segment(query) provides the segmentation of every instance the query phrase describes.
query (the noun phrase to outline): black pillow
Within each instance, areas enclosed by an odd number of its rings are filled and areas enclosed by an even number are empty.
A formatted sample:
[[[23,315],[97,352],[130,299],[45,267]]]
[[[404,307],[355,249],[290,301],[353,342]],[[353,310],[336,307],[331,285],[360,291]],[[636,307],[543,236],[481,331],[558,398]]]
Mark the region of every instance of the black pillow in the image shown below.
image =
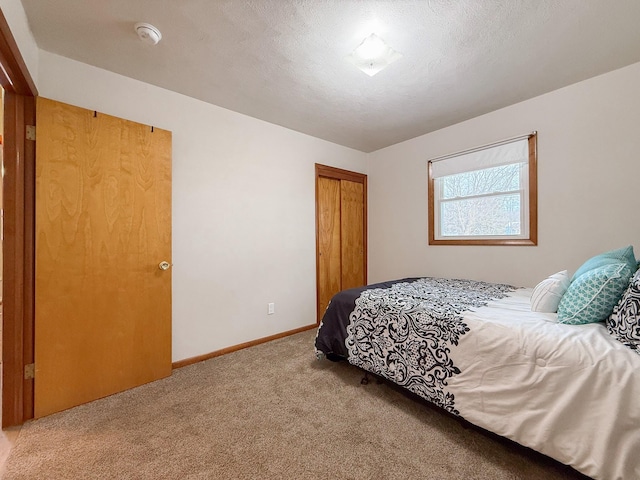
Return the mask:
[[[608,331],[612,335],[618,340],[635,351],[640,355],[640,270],[638,270],[631,279],[629,286],[606,322]]]

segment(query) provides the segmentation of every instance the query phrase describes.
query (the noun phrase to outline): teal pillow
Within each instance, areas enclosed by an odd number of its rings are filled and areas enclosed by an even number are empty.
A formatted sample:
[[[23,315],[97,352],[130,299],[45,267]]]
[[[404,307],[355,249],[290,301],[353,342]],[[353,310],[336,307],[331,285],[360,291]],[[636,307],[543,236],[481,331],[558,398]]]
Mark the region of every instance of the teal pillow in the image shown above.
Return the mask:
[[[608,264],[617,263],[626,263],[633,272],[638,269],[638,264],[634,255],[633,246],[629,245],[629,246],[600,254],[591,258],[579,267],[572,277],[572,282],[585,273],[596,268],[598,268]]]
[[[560,301],[558,308],[558,322],[565,324],[583,324],[603,321],[610,316],[629,284],[634,271],[625,263],[613,263],[592,269],[581,275],[572,282]]]

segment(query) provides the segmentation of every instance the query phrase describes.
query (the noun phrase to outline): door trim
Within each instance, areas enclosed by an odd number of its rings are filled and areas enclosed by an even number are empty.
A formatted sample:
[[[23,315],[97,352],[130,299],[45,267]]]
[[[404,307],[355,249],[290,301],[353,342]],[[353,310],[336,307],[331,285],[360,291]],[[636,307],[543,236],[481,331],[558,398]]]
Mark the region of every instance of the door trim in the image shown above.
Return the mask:
[[[24,366],[33,362],[34,292],[34,238],[35,146],[33,141],[26,139],[26,125],[35,125],[35,98],[37,91],[4,15],[0,12],[0,83],[5,91],[4,104],[4,126],[3,139],[5,172],[3,194],[4,221],[3,264],[2,395],[2,428],[21,424],[26,420],[33,417],[33,380],[24,380]]]
[[[319,267],[320,263],[319,256],[320,241],[319,234],[319,210],[318,195],[319,191],[318,178],[323,177],[338,180],[346,180],[363,184],[363,203],[364,207],[363,218],[363,231],[364,237],[363,241],[364,257],[364,279],[366,285],[368,276],[368,250],[367,246],[368,232],[368,217],[367,208],[368,204],[367,187],[367,175],[338,168],[315,163],[315,205],[316,217],[315,221],[316,233],[316,311],[317,315],[316,324],[319,325],[322,316],[321,307],[319,303],[319,293],[320,286]]]

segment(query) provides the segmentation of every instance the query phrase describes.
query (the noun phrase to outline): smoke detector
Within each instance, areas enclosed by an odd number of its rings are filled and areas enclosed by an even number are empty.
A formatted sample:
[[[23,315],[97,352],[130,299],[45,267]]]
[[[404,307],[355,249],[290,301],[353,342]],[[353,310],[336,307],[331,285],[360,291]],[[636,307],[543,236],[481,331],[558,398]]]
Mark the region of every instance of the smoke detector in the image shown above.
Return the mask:
[[[146,23],[136,23],[134,27],[137,34],[140,39],[145,43],[151,45],[155,45],[161,40],[162,36],[160,31],[154,26],[150,24]]]

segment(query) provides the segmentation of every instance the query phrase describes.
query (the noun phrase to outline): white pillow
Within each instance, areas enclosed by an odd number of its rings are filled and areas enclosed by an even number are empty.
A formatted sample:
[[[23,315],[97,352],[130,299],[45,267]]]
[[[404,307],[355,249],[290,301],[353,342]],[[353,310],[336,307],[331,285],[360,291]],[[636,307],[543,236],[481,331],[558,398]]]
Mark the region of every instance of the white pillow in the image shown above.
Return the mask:
[[[570,281],[567,270],[565,270],[552,275],[542,281],[535,287],[531,296],[531,310],[546,313],[556,313],[561,299],[564,294],[569,287]]]

